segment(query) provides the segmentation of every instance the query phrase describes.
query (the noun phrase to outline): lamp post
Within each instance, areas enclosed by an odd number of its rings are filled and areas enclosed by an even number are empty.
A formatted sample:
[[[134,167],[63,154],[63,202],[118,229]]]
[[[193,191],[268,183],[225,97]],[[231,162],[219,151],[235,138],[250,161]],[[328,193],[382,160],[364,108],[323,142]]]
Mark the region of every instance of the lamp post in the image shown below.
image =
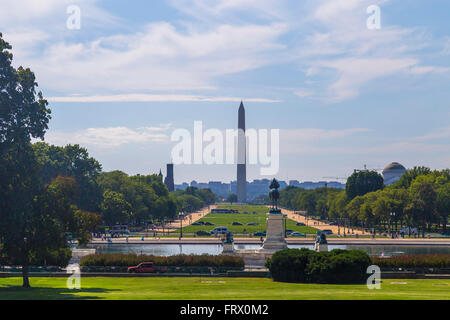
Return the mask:
[[[389,225],[389,229],[391,236],[392,240],[394,237],[392,230],[392,225],[391,221],[393,217],[395,221],[395,212],[391,212],[390,215]]]
[[[180,222],[180,240],[183,236],[183,226],[184,212],[180,212],[179,214]]]

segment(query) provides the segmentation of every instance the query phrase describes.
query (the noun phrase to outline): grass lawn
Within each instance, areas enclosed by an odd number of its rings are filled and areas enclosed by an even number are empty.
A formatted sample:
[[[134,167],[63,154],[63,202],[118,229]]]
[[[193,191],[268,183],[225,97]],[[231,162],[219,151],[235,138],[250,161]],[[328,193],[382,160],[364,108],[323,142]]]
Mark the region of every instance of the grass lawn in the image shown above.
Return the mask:
[[[383,280],[381,290],[368,290],[365,285],[330,285],[277,283],[270,279],[252,278],[81,278],[81,290],[72,290],[66,289],[66,278],[30,278],[32,289],[21,289],[21,278],[0,278],[0,299],[38,299],[42,300],[65,299],[117,299],[176,300],[207,300],[211,299],[220,300],[307,300],[332,300],[393,299],[397,300],[404,299],[433,299],[450,300],[449,280]]]
[[[247,233],[253,234],[254,232],[266,231],[266,222],[268,209],[266,206],[246,205],[220,205],[219,208],[231,209],[235,209],[239,210],[239,214],[209,214],[204,217],[200,221],[213,223],[213,226],[190,226],[182,228],[184,233],[195,233],[201,230],[210,231],[216,227],[227,227],[235,234],[243,234],[245,229]],[[316,234],[317,229],[305,226],[297,226],[295,221],[288,219],[287,224],[287,229],[307,234]],[[233,222],[239,222],[243,224],[243,226],[232,226]],[[248,226],[247,223],[258,223],[258,226]],[[176,233],[180,233],[177,229]],[[248,214],[243,213],[248,211]]]

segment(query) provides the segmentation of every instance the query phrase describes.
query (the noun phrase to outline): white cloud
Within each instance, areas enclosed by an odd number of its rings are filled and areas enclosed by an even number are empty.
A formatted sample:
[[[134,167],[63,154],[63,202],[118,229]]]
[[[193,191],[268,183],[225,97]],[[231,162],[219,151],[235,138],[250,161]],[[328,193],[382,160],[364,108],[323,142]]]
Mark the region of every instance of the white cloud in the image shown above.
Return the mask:
[[[196,90],[215,89],[212,84],[217,77],[258,68],[271,62],[270,53],[283,48],[275,40],[284,32],[285,26],[281,24],[236,26],[222,25],[206,31],[193,29],[185,32],[176,29],[173,25],[166,23],[150,24],[140,32],[135,34],[104,37],[85,43],[67,43],[60,42],[50,45],[40,57],[28,57],[27,62],[39,76],[39,85],[63,92],[82,92],[86,94],[102,92],[121,91],[125,90],[131,93],[161,90]]]
[[[417,52],[429,44],[430,39],[426,37],[423,29],[384,25],[380,31],[367,30],[365,22],[368,16],[365,9],[372,4],[384,5],[388,0],[319,0],[299,3],[281,0],[174,0],[169,3],[184,14],[178,21],[158,21],[132,29],[128,27],[126,22],[108,12],[99,5],[100,0],[80,0],[75,3],[82,9],[82,33],[68,31],[65,25],[66,7],[74,1],[48,0],[37,1],[31,0],[16,1],[0,0],[0,4],[9,9],[0,12],[0,28],[13,46],[16,64],[31,66],[37,75],[41,87],[74,101],[71,94],[80,93],[86,99],[120,100],[128,95],[130,99],[141,99],[145,93],[148,101],[167,99],[171,101],[198,99],[205,101],[232,101],[222,97],[220,79],[225,76],[258,69],[262,67],[298,63],[307,76],[321,78],[309,86],[307,82],[293,93],[303,98],[323,99],[327,101],[340,101],[358,96],[365,85],[384,76],[396,76],[404,71],[417,75],[450,72],[447,66],[423,65]],[[187,96],[178,92],[207,90],[216,94]],[[265,101],[270,99],[258,98],[254,101]],[[159,95],[147,95],[158,91]]]
[[[318,65],[329,68],[334,68],[338,73],[338,80],[331,85],[328,90],[328,96],[324,98],[334,101],[340,101],[355,97],[359,94],[359,89],[366,84],[373,80],[390,75],[405,71],[410,67],[417,65],[417,60],[413,59],[378,59],[374,58],[368,59],[345,59],[330,61],[321,61]]]
[[[50,102],[68,102],[72,103],[77,102],[77,103],[98,102],[239,102],[243,100],[247,102],[272,103],[276,103],[281,102],[281,100],[277,100],[261,98],[249,98],[227,97],[212,97],[204,96],[165,94],[124,94],[122,95],[92,96],[76,96],[78,95],[61,97],[49,97],[46,99]]]
[[[433,140],[437,139],[450,138],[450,126],[448,127],[444,127],[422,136],[413,138],[413,140],[422,141]]]
[[[172,126],[170,125],[162,125],[159,127],[149,127],[139,128],[135,130],[129,128],[123,127],[97,128],[90,128],[73,132],[53,131],[48,132],[45,137],[45,141],[51,144],[63,146],[69,144],[77,144],[88,147],[93,147],[105,149],[117,148],[123,145],[137,143],[141,144],[146,143],[160,143],[169,141],[169,137],[165,132]]]

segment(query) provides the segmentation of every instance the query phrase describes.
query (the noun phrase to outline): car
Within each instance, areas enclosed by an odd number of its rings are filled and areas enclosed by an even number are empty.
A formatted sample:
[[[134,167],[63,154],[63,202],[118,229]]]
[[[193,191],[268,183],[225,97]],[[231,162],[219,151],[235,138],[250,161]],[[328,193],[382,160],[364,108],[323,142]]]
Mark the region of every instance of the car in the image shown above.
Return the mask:
[[[247,226],[257,226],[260,224],[256,223],[248,223]]]
[[[321,231],[327,235],[332,235],[333,234],[332,230],[326,229],[327,230],[323,230]]]
[[[295,231],[291,230],[287,229],[289,230],[285,230],[286,235],[288,235],[294,232]]]
[[[143,262],[136,266],[128,268],[128,273],[160,273],[167,272],[167,268],[165,267],[154,266],[153,262]]]
[[[335,222],[330,222],[329,225],[333,226],[337,226],[338,224]]]
[[[243,224],[239,222],[233,222],[232,225],[235,226],[243,226]]]
[[[297,226],[306,226],[306,224],[301,222],[297,222],[296,225]]]
[[[258,237],[264,237],[266,236],[266,232],[255,232],[253,235],[253,236]]]
[[[194,222],[193,224],[192,222],[192,226],[201,226],[202,224],[198,222]]]
[[[288,236],[295,237],[306,237],[306,234],[298,232],[293,232]]]
[[[198,231],[196,233],[197,236],[210,236],[211,234],[212,233],[202,230]]]
[[[228,227],[217,227],[212,230],[209,232],[213,235],[227,234],[229,231]]]
[[[208,226],[214,226],[215,224],[211,222],[207,222],[203,225]]]

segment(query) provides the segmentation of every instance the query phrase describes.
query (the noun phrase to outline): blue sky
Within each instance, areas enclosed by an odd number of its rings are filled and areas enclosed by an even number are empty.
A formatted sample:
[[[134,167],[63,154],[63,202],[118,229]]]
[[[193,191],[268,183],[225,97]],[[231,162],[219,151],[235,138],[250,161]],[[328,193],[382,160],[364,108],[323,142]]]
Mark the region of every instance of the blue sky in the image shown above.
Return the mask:
[[[276,0],[128,0],[80,0],[72,1],[50,0],[22,0],[13,2],[0,0],[5,9],[0,14],[0,31],[13,47],[15,64],[30,67],[36,74],[40,88],[49,100],[53,115],[46,141],[60,145],[79,143],[103,164],[104,170],[122,170],[131,174],[158,172],[169,160],[173,144],[169,137],[176,128],[193,129],[194,121],[201,120],[207,128],[227,129],[236,127],[239,102],[243,98],[247,111],[247,127],[259,129],[281,129],[280,179],[321,180],[325,177],[348,177],[356,167],[382,168],[394,160],[408,167],[423,165],[439,169],[449,167],[450,159],[450,19],[450,2],[443,0],[314,0],[298,1]],[[176,182],[217,180],[228,181],[235,179],[235,166],[219,166],[193,165],[175,167]],[[366,7],[377,4],[381,9],[381,30],[368,30]],[[66,26],[68,5],[77,5],[81,10],[81,30],[69,30]],[[249,166],[249,179],[260,178],[258,166]]]

